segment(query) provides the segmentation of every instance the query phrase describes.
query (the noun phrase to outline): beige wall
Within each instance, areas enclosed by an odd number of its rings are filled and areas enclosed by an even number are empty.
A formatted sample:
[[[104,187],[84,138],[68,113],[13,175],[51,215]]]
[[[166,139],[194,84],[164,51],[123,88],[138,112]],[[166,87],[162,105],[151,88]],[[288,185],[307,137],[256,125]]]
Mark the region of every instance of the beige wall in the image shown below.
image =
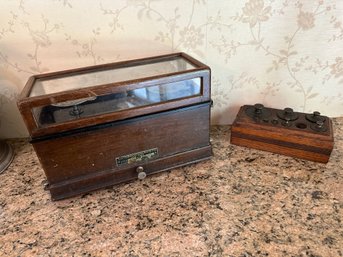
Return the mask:
[[[14,137],[28,135],[16,108],[15,101],[26,80],[31,74],[161,54],[180,51],[184,51],[206,63],[212,68],[212,95],[214,100],[213,123],[227,124],[232,121],[240,105],[260,102],[266,105],[281,108],[289,106],[296,110],[310,112],[316,109],[329,116],[343,116],[343,1],[249,0],[240,1],[226,0],[98,0],[0,0],[0,137]]]

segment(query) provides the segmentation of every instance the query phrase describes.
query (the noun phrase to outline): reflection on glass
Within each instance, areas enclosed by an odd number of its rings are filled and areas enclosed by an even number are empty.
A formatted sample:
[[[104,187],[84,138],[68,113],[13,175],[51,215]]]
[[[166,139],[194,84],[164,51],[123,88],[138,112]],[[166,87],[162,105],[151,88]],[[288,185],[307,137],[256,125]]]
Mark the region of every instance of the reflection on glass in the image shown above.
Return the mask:
[[[146,64],[138,64],[127,67],[118,68],[114,68],[106,70],[90,72],[57,78],[45,79],[37,79],[30,94],[30,97],[43,95],[60,92],[64,91],[90,87],[93,86],[106,84],[143,78],[152,76],[169,74],[176,72],[184,71],[197,68],[182,57],[174,57],[170,59],[162,61],[158,60],[154,62]]]
[[[33,108],[33,113],[39,127],[48,125],[97,115],[107,113],[158,103],[192,96],[201,95],[201,79],[199,78],[192,79],[165,84],[136,89],[119,93],[73,100],[42,107]]]

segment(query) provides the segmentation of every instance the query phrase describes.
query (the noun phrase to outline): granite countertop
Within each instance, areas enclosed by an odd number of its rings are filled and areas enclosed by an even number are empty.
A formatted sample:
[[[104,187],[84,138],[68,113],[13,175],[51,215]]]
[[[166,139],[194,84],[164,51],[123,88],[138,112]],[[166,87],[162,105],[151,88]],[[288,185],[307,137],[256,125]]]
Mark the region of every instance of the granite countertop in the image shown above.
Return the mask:
[[[44,173],[30,144],[25,140],[12,140],[16,155],[13,163],[0,177],[0,256],[262,256],[343,256],[343,118],[334,120],[335,144],[330,160],[326,165],[232,145],[230,145],[230,129],[226,126],[213,127],[211,137],[215,155],[211,160],[151,176],[142,181],[123,184],[65,200],[52,202],[48,191],[43,190]]]

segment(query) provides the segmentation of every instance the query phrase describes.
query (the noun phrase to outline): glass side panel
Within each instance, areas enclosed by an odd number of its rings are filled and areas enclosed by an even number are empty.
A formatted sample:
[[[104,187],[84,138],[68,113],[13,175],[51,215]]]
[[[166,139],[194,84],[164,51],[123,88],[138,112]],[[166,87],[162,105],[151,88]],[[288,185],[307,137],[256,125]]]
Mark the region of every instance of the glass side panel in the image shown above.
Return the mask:
[[[201,94],[201,79],[199,78],[192,79],[140,88],[117,93],[94,97],[79,99],[46,106],[33,108],[33,113],[38,127],[43,127],[52,124],[61,123],[87,117],[129,109],[142,106],[165,102],[172,100],[179,99],[191,96],[197,96]]]
[[[106,84],[119,82],[159,75],[163,75],[197,68],[182,57],[173,57],[172,59],[163,61],[157,60],[153,62],[145,64],[137,64],[127,67],[107,69],[108,70],[97,71],[80,74],[65,76],[59,78],[43,79],[37,79],[30,93],[30,97],[37,96],[71,90]]]

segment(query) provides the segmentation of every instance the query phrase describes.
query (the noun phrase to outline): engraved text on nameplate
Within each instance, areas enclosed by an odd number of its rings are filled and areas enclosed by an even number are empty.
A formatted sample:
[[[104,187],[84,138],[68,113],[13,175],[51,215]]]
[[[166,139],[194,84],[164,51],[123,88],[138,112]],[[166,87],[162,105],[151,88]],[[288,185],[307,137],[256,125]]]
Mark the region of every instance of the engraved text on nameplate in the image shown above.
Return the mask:
[[[158,149],[156,148],[152,148],[154,149],[150,149],[139,152],[126,155],[122,156],[116,158],[116,165],[119,167],[126,165],[135,164],[133,163],[138,163],[150,160],[156,158],[158,155]]]

